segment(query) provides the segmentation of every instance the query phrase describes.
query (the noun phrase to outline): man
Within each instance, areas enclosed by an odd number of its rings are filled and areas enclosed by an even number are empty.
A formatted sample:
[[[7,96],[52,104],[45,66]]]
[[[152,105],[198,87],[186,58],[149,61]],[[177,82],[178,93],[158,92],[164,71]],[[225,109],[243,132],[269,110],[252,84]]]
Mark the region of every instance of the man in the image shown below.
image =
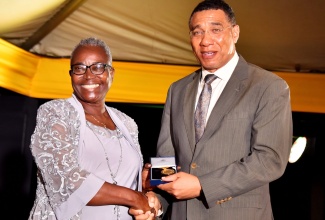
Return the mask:
[[[189,23],[191,44],[193,51],[201,65],[201,68],[170,86],[163,114],[161,128],[157,150],[157,156],[175,156],[177,163],[181,168],[181,172],[162,179],[171,183],[158,185],[159,189],[172,195],[173,200],[161,193],[161,202],[165,211],[168,203],[172,205],[171,214],[171,220],[210,220],[214,219],[223,220],[251,220],[255,219],[264,220],[273,219],[269,190],[269,183],[283,175],[287,163],[292,142],[292,124],[289,88],[285,81],[272,73],[248,63],[235,51],[235,45],[239,38],[240,29],[236,22],[234,13],[228,4],[219,0],[209,0],[199,3],[190,16]],[[204,79],[207,74],[214,74],[217,78],[212,80],[210,91],[204,87]],[[212,97],[201,100],[200,95],[203,90]],[[207,112],[203,110],[204,104],[208,105]]]

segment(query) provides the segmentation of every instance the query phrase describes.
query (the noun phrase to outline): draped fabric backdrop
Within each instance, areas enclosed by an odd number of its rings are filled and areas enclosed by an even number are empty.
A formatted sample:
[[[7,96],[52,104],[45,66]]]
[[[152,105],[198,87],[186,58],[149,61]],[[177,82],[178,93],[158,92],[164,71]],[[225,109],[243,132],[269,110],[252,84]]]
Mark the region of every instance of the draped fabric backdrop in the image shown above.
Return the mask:
[[[1,39],[0,40],[0,49],[1,53],[0,62],[0,87],[5,88],[30,97],[52,99],[70,97],[72,90],[69,74],[69,58],[51,58],[38,56],[23,50]],[[126,62],[112,62],[115,69],[114,83],[106,98],[106,101],[114,102],[164,104],[167,91],[170,84],[199,68],[198,66],[175,65]],[[292,105],[292,111],[305,112],[325,113],[325,74],[273,72],[287,81],[291,89]]]

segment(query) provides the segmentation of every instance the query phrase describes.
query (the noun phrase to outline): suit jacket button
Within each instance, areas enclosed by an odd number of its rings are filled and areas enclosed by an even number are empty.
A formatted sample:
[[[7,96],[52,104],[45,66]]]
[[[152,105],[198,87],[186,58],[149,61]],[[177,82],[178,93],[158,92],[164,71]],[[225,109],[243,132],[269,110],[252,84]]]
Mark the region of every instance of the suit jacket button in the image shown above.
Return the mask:
[[[197,168],[197,164],[196,163],[192,163],[191,166],[192,169],[196,169]]]

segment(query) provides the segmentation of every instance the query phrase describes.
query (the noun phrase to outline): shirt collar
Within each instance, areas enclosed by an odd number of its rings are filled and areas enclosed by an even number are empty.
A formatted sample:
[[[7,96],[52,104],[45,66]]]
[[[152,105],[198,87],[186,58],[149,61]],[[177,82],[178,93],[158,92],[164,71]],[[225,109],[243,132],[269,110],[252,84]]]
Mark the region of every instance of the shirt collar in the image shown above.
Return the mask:
[[[214,74],[219,78],[222,80],[224,80],[228,81],[232,74],[238,62],[239,58],[239,56],[235,50],[235,54],[234,55],[229,62],[225,65],[218,69],[214,72],[213,73]],[[204,80],[205,76],[209,74],[213,74],[210,72],[209,72],[202,67],[202,74],[201,81]]]

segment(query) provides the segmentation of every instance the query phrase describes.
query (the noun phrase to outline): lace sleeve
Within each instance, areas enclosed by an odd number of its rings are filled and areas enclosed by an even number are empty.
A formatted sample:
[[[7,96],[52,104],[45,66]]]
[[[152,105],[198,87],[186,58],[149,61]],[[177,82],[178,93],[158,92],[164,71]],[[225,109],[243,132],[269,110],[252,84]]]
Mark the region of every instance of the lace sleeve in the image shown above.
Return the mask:
[[[53,100],[41,106],[38,111],[37,116],[37,124],[31,140],[31,150],[38,168],[41,174],[40,178],[45,186],[45,189],[52,208],[54,209],[62,203],[66,201],[73,192],[79,187],[89,174],[89,173],[80,169],[77,158],[78,153],[77,150],[80,132],[80,121],[77,111],[67,101],[61,100]]]

